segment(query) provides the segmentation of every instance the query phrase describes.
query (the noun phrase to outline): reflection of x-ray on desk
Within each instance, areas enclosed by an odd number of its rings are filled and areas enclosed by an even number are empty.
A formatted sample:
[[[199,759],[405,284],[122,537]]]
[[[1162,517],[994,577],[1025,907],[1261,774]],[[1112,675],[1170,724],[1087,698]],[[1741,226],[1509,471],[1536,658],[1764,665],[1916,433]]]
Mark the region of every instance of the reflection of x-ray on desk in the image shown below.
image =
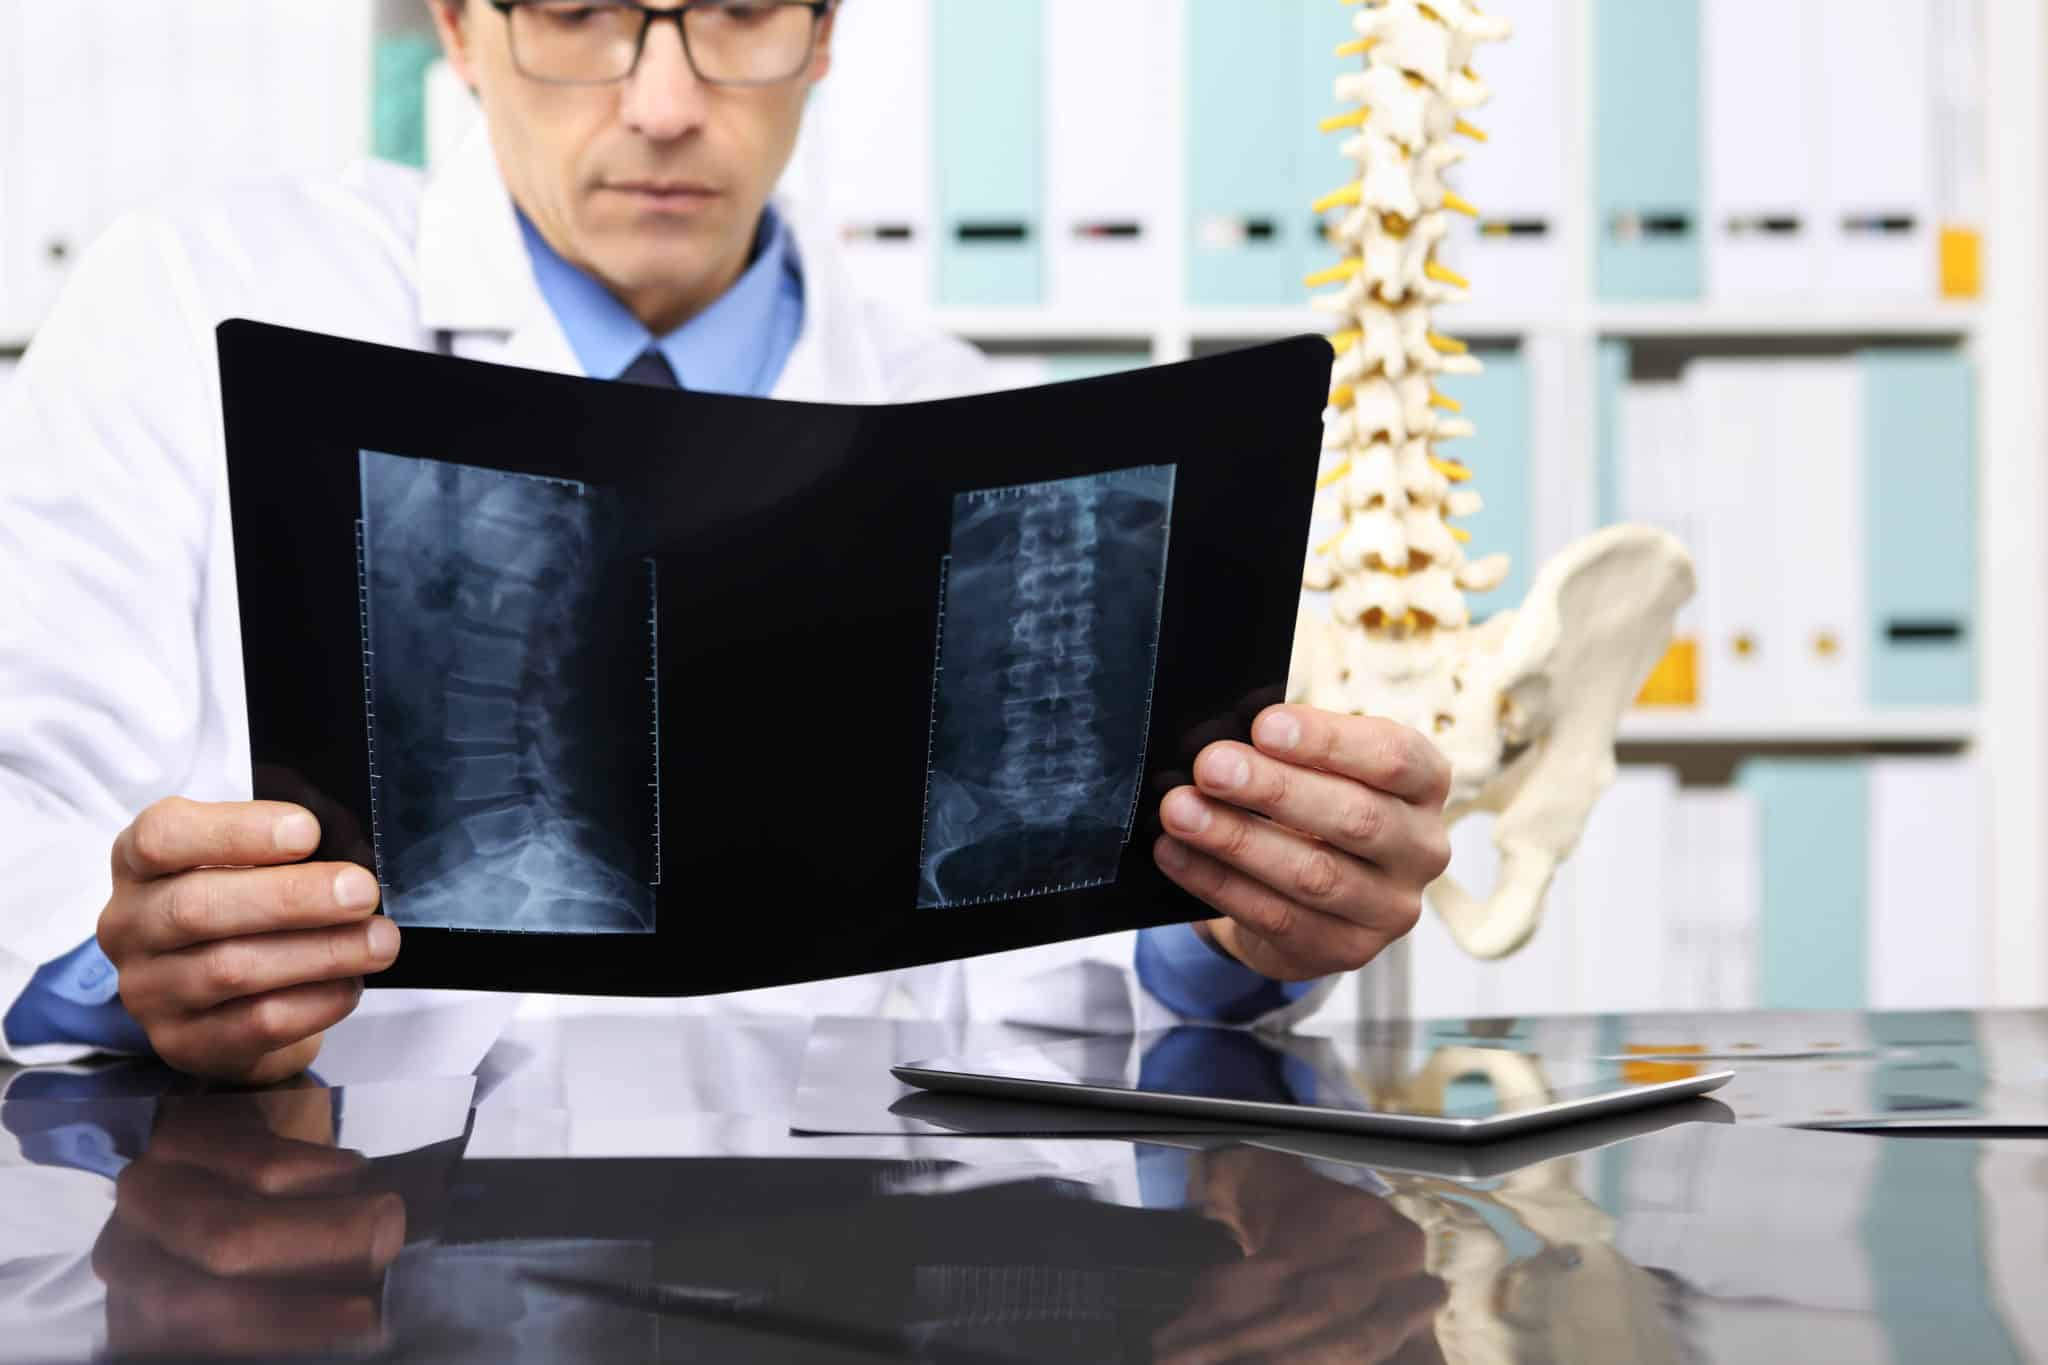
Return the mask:
[[[1175,472],[1173,466],[1145,466],[1060,481],[960,493],[953,502],[950,550],[943,569],[918,903],[922,907],[981,903],[1113,881],[1132,827],[1149,730]]]

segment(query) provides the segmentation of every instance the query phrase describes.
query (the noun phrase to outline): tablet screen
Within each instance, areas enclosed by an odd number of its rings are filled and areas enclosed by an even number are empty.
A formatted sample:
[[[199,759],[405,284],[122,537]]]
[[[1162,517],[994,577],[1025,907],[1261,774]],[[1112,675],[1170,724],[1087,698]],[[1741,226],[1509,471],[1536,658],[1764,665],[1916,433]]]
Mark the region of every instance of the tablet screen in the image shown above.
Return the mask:
[[[1296,1036],[1272,1037],[1225,1027],[1186,1026],[1134,1034],[1067,1039],[968,1057],[953,1057],[918,1063],[916,1069],[1162,1095],[1301,1106],[1438,1119],[1483,1120],[1557,1104],[1614,1095],[1705,1074],[1707,1068],[1684,1063],[1640,1063],[1579,1057],[1553,1058],[1482,1046],[1393,1047],[1342,1039]]]

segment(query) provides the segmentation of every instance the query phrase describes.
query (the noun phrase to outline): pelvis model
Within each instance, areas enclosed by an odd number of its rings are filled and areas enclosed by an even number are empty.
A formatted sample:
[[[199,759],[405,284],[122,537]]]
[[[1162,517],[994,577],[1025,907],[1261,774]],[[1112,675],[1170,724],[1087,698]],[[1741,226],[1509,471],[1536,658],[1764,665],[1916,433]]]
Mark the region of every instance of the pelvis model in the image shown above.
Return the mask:
[[[1506,38],[1509,25],[1462,0],[1381,0],[1361,6],[1339,55],[1363,60],[1336,80],[1337,99],[1352,108],[1325,121],[1325,131],[1349,133],[1342,149],[1358,176],[1320,201],[1315,211],[1348,210],[1329,235],[1344,257],[1306,283],[1337,286],[1314,303],[1341,318],[1324,442],[1333,461],[1322,478],[1322,508],[1339,527],[1309,551],[1303,586],[1326,599],[1327,612],[1305,599],[1288,689],[1289,699],[1341,712],[1391,717],[1433,737],[1455,772],[1446,817],[1493,812],[1501,872],[1489,893],[1476,895],[1447,875],[1428,894],[1458,944],[1482,959],[1511,954],[1535,932],[1549,883],[1614,774],[1613,741],[1620,718],[1669,642],[1675,613],[1695,587],[1690,554],[1669,534],[1642,526],[1610,526],[1567,548],[1540,571],[1522,605],[1473,625],[1465,594],[1498,588],[1510,567],[1504,555],[1467,559],[1469,533],[1452,522],[1481,508],[1468,468],[1438,446],[1474,429],[1434,387],[1435,376],[1479,371],[1465,344],[1434,330],[1432,308],[1464,297],[1467,282],[1436,259],[1451,215],[1478,213],[1446,185],[1443,173],[1466,155],[1456,138],[1485,139],[1463,116],[1490,96],[1470,65],[1479,43]]]

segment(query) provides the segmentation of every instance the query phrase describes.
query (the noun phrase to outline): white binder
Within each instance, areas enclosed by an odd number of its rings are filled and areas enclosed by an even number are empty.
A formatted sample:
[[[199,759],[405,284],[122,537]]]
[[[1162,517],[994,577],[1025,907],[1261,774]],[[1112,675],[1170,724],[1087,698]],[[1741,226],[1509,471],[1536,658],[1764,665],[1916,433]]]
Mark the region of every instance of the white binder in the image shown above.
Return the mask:
[[[1881,757],[1869,760],[1869,894],[1868,1003],[1872,1009],[1926,1009],[1982,1006],[1988,977],[1986,955],[1992,950],[1986,908],[1985,775],[1980,761],[1969,756]]]
[[[1486,8],[1513,22],[1513,36],[1504,43],[1482,45],[1475,57],[1474,67],[1494,93],[1490,102],[1466,116],[1490,138],[1483,144],[1461,136],[1454,141],[1468,155],[1445,178],[1479,212],[1478,218],[1456,217],[1445,255],[1455,268],[1473,281],[1475,296],[1509,313],[1537,316],[1562,305],[1565,279],[1562,214],[1565,200],[1567,38],[1562,0],[1497,0]]]
[[[1778,557],[1782,521],[1804,512],[1781,502],[1773,460],[1779,426],[1774,362],[1764,360],[1704,358],[1689,365],[1684,383],[1699,442],[1695,464],[1699,514],[1695,551],[1702,644],[1700,662],[1703,711],[1719,719],[1752,720],[1781,716],[1784,710],[1782,657],[1777,602],[1789,585]]]
[[[1595,808],[1570,862],[1576,869],[1578,928],[1574,943],[1575,1010],[1602,1013],[1644,1011],[1667,1007],[1671,930],[1684,889],[1677,880],[1672,846],[1678,783],[1675,769],[1654,765],[1631,765],[1621,768],[1614,783]]]
[[[1700,458],[1698,435],[1686,388],[1677,380],[1633,381],[1623,391],[1619,413],[1620,466],[1617,471],[1618,512],[1623,521],[1653,526],[1668,532],[1693,551],[1699,541],[1698,468]],[[1673,638],[1698,640],[1700,627],[1698,598],[1680,607]]]
[[[1762,900],[1758,848],[1760,812],[1753,794],[1735,785],[1680,789],[1673,804],[1673,852],[1667,883],[1673,892],[1667,977],[1670,993],[1664,1007],[1685,1012],[1754,1009],[1757,997],[1757,933]]]
[[[174,37],[181,51],[175,78],[177,107],[184,113],[173,140],[180,180],[189,184],[206,184],[244,177],[262,152],[268,113],[255,107],[252,85],[259,62],[278,57],[260,45],[262,0],[210,0],[204,4],[174,7],[181,22]]]
[[[935,226],[932,163],[931,0],[888,0],[884,3],[847,6],[835,23],[833,63],[829,76],[816,87],[807,119],[819,126],[816,146],[809,148],[811,189],[841,243],[847,263],[862,291],[909,311],[928,308],[933,292]]]
[[[21,153],[17,176],[3,198],[17,202],[19,276],[18,310],[24,333],[32,329],[47,312],[98,225],[94,171],[100,122],[95,108],[102,77],[90,32],[81,21],[81,10],[71,5],[21,3],[15,8],[22,61],[20,93]]]
[[[1709,299],[1784,299],[1811,295],[1815,285],[1818,190],[1815,77],[1822,40],[1815,7],[1776,0],[1712,0],[1701,6],[1701,70],[1705,164],[1706,276]]]
[[[1042,103],[1046,125],[1046,224],[1051,305],[1059,312],[1129,314],[1155,309],[1167,303],[1170,283],[1166,236],[1171,208],[1169,120],[1165,115],[1174,97],[1179,45],[1162,31],[1162,6],[1093,0],[1048,0],[1045,9],[1048,89]]]
[[[1826,38],[1818,45],[1821,149],[1819,283],[1830,296],[1853,300],[1874,297],[1933,299],[1937,291],[1935,103],[1932,81],[1935,61],[1930,0],[1817,0]]]
[[[24,301],[26,265],[19,193],[0,194],[0,346],[17,345],[26,340],[33,326]],[[23,99],[0,99],[0,185],[19,186],[23,181],[29,152],[23,121]],[[0,90],[19,92],[24,88],[22,39],[20,12],[24,0],[0,0]]]
[[[1864,511],[1861,368],[1854,359],[1783,358],[1775,363],[1776,423],[1770,435],[1771,500],[1778,516],[1774,553],[1759,545],[1753,553],[1769,555],[1780,577],[1775,635],[1786,708],[1803,715],[1841,713],[1865,704],[1870,661]]]

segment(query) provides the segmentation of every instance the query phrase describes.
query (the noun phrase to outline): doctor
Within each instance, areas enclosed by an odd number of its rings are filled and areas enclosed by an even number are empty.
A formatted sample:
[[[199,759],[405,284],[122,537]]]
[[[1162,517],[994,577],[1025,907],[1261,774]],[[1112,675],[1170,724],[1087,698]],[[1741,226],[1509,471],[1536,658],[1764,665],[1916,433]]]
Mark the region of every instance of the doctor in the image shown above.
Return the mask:
[[[897,403],[986,387],[977,353],[855,294],[826,238],[770,193],[792,153],[809,88],[829,70],[836,0],[709,0],[652,5],[521,0],[428,0],[449,60],[481,98],[480,129],[435,177],[368,162],[333,180],[259,182],[176,201],[121,221],[87,252],[0,404],[0,829],[0,1061],[60,1061],[95,1050],[153,1050],[176,1067],[257,1083],[299,1072],[401,944],[362,868],[301,862],[318,841],[315,816],[297,807],[248,801],[250,764],[212,326],[233,316],[529,368],[798,400]],[[1390,723],[1277,706],[1256,717],[1249,743],[1215,742],[1195,762],[1193,784],[1165,795],[1158,864],[1220,917],[1139,936],[1137,973],[1154,998],[1180,1013],[1232,1020],[1297,1016],[1316,1001],[1315,980],[1363,964],[1415,923],[1422,888],[1446,866],[1446,765],[1428,740]],[[947,966],[762,994],[733,1006],[875,1012],[893,987],[931,1015],[968,1010],[975,973]],[[1001,958],[970,963],[986,980]]]

